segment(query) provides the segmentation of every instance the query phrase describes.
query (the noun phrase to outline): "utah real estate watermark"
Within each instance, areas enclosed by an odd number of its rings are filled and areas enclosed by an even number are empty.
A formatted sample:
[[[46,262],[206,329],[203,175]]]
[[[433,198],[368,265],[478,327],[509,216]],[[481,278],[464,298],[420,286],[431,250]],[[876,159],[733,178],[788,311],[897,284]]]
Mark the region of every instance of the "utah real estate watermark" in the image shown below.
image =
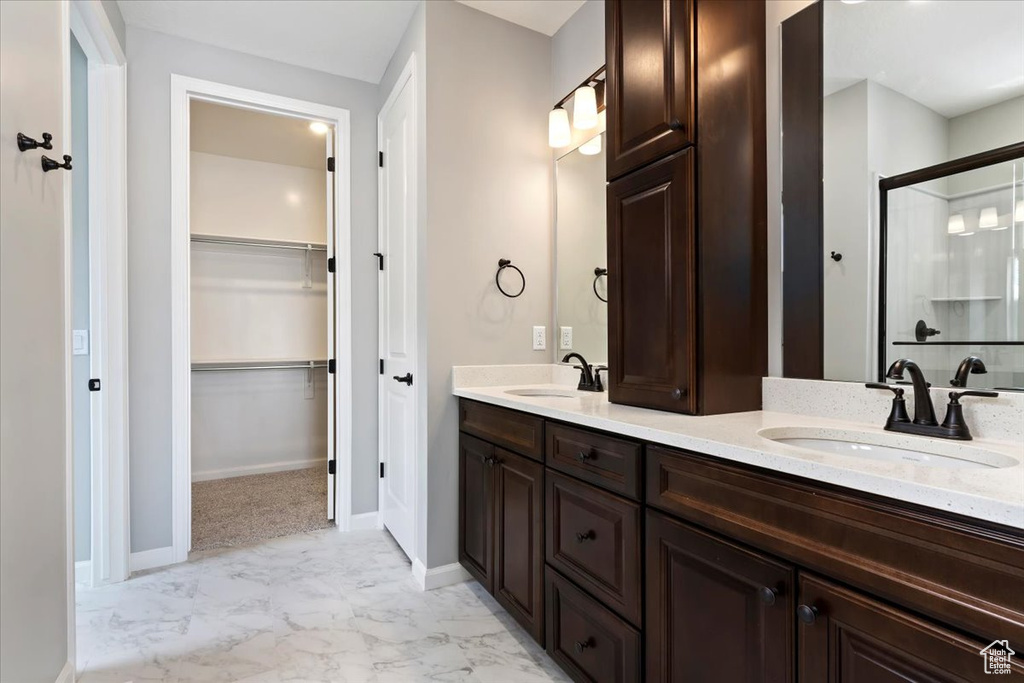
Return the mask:
[[[1003,674],[1008,675],[1012,673],[1011,668],[1011,659],[1015,652],[1010,648],[1008,640],[997,640],[981,650],[980,653],[984,659],[984,673],[999,675]]]

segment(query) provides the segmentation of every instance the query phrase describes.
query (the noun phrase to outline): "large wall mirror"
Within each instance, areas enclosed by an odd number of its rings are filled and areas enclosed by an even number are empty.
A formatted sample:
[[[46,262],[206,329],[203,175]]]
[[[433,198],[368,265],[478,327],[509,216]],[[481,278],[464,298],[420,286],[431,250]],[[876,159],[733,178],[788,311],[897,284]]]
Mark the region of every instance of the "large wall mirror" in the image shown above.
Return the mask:
[[[1024,388],[1024,319],[1021,262],[1024,255],[1024,3],[974,0],[851,2],[824,0],[784,21],[782,33],[783,247],[783,375],[853,381],[879,380],[893,359],[914,358],[935,385],[948,384],[964,356],[982,357],[989,373],[970,377],[972,387]]]
[[[556,210],[555,325],[555,362],[559,362],[567,354],[574,351],[581,354],[592,364],[606,364],[608,359],[607,290],[606,187],[605,126],[603,101],[599,98],[598,105],[600,110],[596,126],[582,130],[573,129],[570,143],[555,152]],[[573,99],[570,95],[558,105],[572,112]],[[603,77],[603,69],[590,78]]]

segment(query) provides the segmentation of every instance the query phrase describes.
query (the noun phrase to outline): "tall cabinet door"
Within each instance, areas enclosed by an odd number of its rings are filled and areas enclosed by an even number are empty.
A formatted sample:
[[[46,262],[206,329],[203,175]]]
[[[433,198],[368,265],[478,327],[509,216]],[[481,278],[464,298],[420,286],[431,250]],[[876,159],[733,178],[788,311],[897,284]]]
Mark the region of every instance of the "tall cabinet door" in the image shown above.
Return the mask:
[[[694,114],[692,84],[693,0],[666,0],[639,2],[624,0],[607,0],[606,10],[608,178],[615,178],[693,143]]]
[[[647,514],[646,680],[652,683],[662,681],[696,681],[781,683],[792,680],[794,573],[792,567],[714,537],[650,510]]]
[[[813,576],[802,575],[799,582],[798,669],[801,683],[947,683],[984,680],[986,663],[980,652],[990,643],[977,641],[945,629],[903,611]],[[1013,673],[1021,675],[1024,669],[1015,661]]]
[[[608,184],[609,342],[609,397],[612,402],[678,412],[694,413],[697,408],[695,335],[694,266],[694,148],[689,148]]]
[[[494,446],[465,434],[460,434],[459,453],[459,560],[463,567],[489,591],[493,593],[494,529],[494,501],[493,488]]]
[[[495,516],[495,562],[493,576],[495,597],[537,641],[543,643],[544,609],[543,574],[544,552],[544,465],[500,449],[495,449],[494,480]]]

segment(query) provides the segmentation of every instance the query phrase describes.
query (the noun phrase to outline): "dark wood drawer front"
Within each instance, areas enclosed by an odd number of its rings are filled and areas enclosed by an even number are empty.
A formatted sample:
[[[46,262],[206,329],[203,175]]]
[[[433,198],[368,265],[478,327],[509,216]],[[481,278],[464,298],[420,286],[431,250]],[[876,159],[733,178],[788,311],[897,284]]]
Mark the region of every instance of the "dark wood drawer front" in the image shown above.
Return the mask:
[[[639,625],[641,614],[641,514],[639,505],[548,470],[547,478],[546,509],[548,520],[546,539],[546,561],[633,623]]]
[[[548,424],[546,431],[546,465],[586,481],[639,501],[641,490],[641,446],[635,443],[561,425]]]
[[[543,419],[523,413],[463,399],[460,403],[460,430],[539,461],[543,461],[544,439],[544,424]]]
[[[647,503],[751,545],[982,637],[986,641],[1009,638],[1012,643],[1024,643],[1024,533],[889,501],[731,465],[710,458],[657,447],[647,447]]]
[[[549,654],[575,681],[592,683],[633,683],[641,680],[641,644],[639,632],[576,587],[549,567],[546,571],[547,619],[546,649]]]

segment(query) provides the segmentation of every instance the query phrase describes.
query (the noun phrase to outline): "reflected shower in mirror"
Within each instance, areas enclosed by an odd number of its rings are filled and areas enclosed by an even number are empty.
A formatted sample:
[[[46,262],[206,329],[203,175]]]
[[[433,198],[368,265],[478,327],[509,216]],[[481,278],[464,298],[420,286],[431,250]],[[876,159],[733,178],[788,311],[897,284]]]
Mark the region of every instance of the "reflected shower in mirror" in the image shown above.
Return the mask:
[[[607,362],[607,323],[606,166],[604,150],[604,134],[600,133],[556,161],[556,325],[557,341],[555,353],[556,362],[569,351],[579,352],[594,364]]]

